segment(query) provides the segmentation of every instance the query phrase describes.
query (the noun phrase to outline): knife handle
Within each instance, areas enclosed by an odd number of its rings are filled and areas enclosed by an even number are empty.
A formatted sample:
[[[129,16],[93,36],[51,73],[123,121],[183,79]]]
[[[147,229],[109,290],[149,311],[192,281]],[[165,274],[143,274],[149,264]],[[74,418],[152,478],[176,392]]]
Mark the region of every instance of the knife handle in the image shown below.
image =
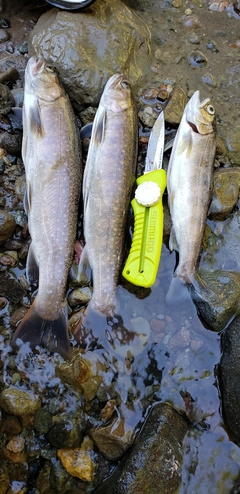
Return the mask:
[[[137,186],[149,183],[157,184],[160,190],[160,196],[154,205],[147,206],[140,204],[135,197],[131,203],[133,208],[134,216],[134,229],[131,248],[124,268],[122,273],[125,278],[133,284],[144,287],[151,287],[154,283],[156,279],[161,254],[163,230],[163,213],[162,196],[166,187],[166,172],[162,168],[145,174],[137,179]]]

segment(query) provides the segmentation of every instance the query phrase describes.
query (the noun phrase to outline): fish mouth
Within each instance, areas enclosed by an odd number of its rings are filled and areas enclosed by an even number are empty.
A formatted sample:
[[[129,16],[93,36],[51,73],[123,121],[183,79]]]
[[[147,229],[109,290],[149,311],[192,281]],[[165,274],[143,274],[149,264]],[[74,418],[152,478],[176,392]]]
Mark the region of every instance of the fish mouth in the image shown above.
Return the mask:
[[[122,74],[118,74],[118,73],[111,76],[111,77],[106,84],[105,89],[106,90],[110,90],[114,88],[118,82],[122,82],[121,81],[124,77],[124,75]]]
[[[44,64],[44,58],[40,56],[38,57],[33,57],[29,60],[30,64],[30,71],[33,76],[35,76],[41,69]]]

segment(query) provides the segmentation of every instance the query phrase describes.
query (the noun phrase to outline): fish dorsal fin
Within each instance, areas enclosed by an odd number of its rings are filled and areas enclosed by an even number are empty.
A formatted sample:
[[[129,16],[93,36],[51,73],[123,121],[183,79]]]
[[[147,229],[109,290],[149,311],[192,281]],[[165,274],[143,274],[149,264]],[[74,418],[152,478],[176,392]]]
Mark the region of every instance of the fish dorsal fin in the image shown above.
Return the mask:
[[[37,282],[39,278],[39,268],[36,260],[34,251],[33,246],[33,244],[31,243],[29,248],[27,260],[26,269],[26,276],[27,280],[30,284],[33,283]]]
[[[30,131],[35,135],[38,137],[43,137],[44,133],[43,127],[42,125],[40,113],[39,108],[39,106],[37,102],[35,105],[31,106],[29,110],[30,120]]]
[[[94,137],[94,144],[98,146],[100,144],[104,141],[105,132],[106,124],[106,119],[107,115],[105,109],[100,105],[97,112],[96,117],[96,121],[94,122],[94,126],[92,136],[93,139]]]

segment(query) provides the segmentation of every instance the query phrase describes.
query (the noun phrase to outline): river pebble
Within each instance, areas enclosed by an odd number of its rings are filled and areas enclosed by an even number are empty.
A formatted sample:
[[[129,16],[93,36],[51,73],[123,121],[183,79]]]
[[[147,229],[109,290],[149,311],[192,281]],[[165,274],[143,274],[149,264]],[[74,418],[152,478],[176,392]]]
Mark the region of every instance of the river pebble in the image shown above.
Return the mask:
[[[41,408],[37,410],[37,411],[34,418],[34,426],[37,431],[43,434],[44,434],[48,433],[52,426],[52,416],[50,412],[49,414],[49,411],[43,408]]]
[[[61,413],[54,416],[52,419],[53,426],[48,433],[48,439],[52,447],[57,448],[61,448],[63,445],[67,448],[73,448],[77,447],[81,444],[83,437],[82,426],[83,428],[83,417],[82,413],[76,414],[65,413]],[[50,418],[47,424],[50,425]]]
[[[179,85],[175,86],[173,90],[170,98],[164,111],[165,120],[170,123],[176,125],[174,124],[179,124],[181,120],[183,112],[187,102],[187,97],[185,92]]]
[[[89,288],[91,287],[82,287],[80,288],[79,288],[72,290],[68,296],[68,301],[71,307],[72,306],[73,307],[79,304],[87,304],[91,300],[92,294],[92,289]]]
[[[14,105],[14,99],[10,90],[6,85],[0,83],[0,113],[3,115],[9,113]]]
[[[14,232],[16,227],[16,223],[14,217],[9,213],[4,211],[0,211],[0,245],[3,243],[12,236]]]
[[[19,453],[23,451],[25,446],[25,441],[23,437],[16,435],[6,444],[6,448],[10,451],[14,453]]]
[[[139,117],[144,126],[152,128],[155,122],[158,115],[156,111],[150,106],[146,106],[139,111]]]
[[[10,414],[19,416],[31,414],[35,413],[39,409],[41,405],[41,401],[39,397],[33,393],[29,391],[25,391],[22,389],[15,387],[10,387],[3,390],[0,395],[0,405],[6,412]]]
[[[92,455],[93,445],[91,439],[86,436],[80,448],[68,449],[57,449],[57,455],[66,471],[70,474],[83,480],[87,482],[92,482],[93,480],[95,465],[92,459]]]
[[[194,51],[189,55],[188,60],[189,63],[192,67],[199,68],[205,67],[207,64],[207,59],[205,55],[202,52],[198,51]]]
[[[135,436],[135,432],[134,427],[128,424],[122,416],[118,416],[111,420],[109,424],[90,429],[90,434],[94,442],[99,450],[107,459],[115,461],[122,457],[122,456],[133,443]]]

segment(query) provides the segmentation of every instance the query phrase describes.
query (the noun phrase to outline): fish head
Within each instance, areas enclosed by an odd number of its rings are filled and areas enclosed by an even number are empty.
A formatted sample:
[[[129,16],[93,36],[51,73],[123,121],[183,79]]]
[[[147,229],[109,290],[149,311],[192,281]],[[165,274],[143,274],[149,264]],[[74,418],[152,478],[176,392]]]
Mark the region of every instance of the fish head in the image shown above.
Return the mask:
[[[56,72],[54,68],[42,57],[31,57],[28,62],[25,73],[25,85],[26,91],[36,96],[40,99],[46,102],[52,102],[58,99],[63,93],[63,89],[59,80]]]
[[[204,99],[201,103],[200,98],[200,93],[198,89],[193,95],[187,104],[185,110],[185,116],[187,122],[195,132],[205,135],[211,133],[215,131],[215,110],[209,98]]]
[[[107,110],[114,112],[120,112],[126,110],[132,104],[133,98],[131,86],[129,82],[126,77],[122,74],[114,74],[108,81],[105,86],[104,91],[101,98],[101,105]]]

